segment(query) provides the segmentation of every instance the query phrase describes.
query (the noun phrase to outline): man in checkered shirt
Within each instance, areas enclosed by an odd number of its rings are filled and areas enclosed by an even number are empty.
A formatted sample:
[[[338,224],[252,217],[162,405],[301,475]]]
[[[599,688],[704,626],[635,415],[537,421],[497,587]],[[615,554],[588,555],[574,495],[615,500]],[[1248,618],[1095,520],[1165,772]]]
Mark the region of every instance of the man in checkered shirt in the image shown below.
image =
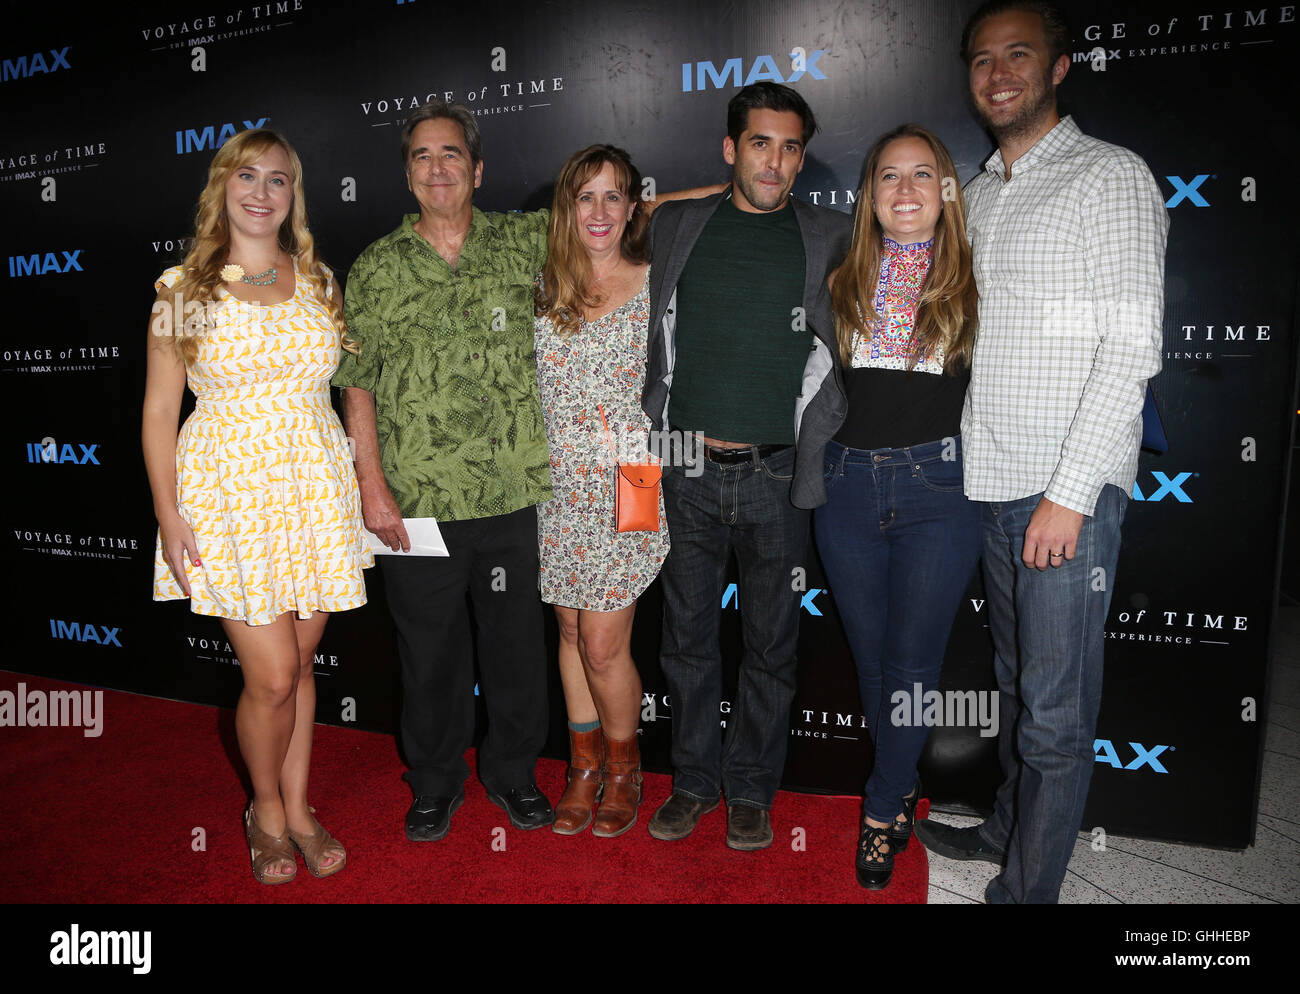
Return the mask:
[[[1054,4],[1015,1],[986,3],[973,14],[962,37],[973,102],[999,146],[965,191],[975,274],[980,294],[980,324],[962,426],[965,490],[983,509],[983,564],[1000,699],[1000,755],[1004,777],[991,818],[966,830],[923,821],[916,832],[929,848],[949,858],[987,860],[1003,867],[985,891],[988,903],[1055,903],[1075,844],[1094,763],[1093,743],[1102,685],[1104,626],[1114,582],[1123,513],[1135,480],[1146,380],[1160,369],[1167,213],[1151,172],[1137,154],[1084,135],[1071,118],[1058,116],[1055,92],[1070,68],[1071,33]]]

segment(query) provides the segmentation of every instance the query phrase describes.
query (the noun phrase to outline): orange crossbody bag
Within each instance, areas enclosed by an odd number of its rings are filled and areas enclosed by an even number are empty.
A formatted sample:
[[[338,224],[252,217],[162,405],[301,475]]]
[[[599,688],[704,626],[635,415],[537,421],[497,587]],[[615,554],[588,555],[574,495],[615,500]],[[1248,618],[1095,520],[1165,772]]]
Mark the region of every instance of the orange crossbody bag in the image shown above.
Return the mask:
[[[659,510],[662,469],[658,462],[630,463],[619,462],[614,458],[615,474],[614,510],[616,530],[620,532],[646,531],[659,532]],[[598,405],[612,458],[616,455],[614,445],[602,405]]]

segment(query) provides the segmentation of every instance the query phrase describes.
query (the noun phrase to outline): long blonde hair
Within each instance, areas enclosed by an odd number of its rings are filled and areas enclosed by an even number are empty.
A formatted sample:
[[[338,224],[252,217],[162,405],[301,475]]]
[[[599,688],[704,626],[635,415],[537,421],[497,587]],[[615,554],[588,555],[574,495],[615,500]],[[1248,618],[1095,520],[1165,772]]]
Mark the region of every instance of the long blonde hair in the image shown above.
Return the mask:
[[[292,206],[278,233],[279,246],[293,257],[317,300],[325,307],[339,332],[344,348],[355,353],[358,345],[347,337],[341,294],[329,294],[330,281],[319,257],[307,223],[301,161],[288,140],[271,129],[250,129],[235,134],[217,151],[209,168],[207,183],[199,198],[193,242],[183,262],[181,278],[172,289],[173,303],[182,298],[186,303],[214,301],[222,280],[219,273],[228,260],[230,234],[226,208],[226,185],[230,176],[237,170],[260,160],[273,146],[279,146],[289,159],[292,171]],[[184,321],[180,313],[173,314],[174,347],[187,366],[197,358],[203,325]]]
[[[869,339],[884,317],[875,312],[873,304],[879,276],[884,234],[874,210],[874,178],[887,145],[898,139],[912,137],[926,141],[934,154],[944,196],[935,233],[931,264],[918,297],[909,370],[940,346],[944,353],[944,372],[952,374],[969,364],[977,326],[978,298],[964,218],[964,201],[953,160],[942,142],[924,127],[905,123],[880,137],[868,155],[856,206],[852,242],[843,262],[832,275],[831,297],[841,359],[846,367],[851,365],[854,335]]]
[[[562,336],[574,334],[579,328],[583,310],[596,308],[602,302],[592,286],[593,278],[589,255],[579,237],[575,204],[582,187],[598,173],[606,163],[613,165],[620,191],[636,208],[624,231],[620,245],[623,258],[635,263],[645,262],[647,216],[640,203],[641,177],[627,152],[612,145],[596,144],[575,153],[565,164],[557,180],[548,231],[548,257],[534,295],[535,314],[551,318],[557,334]]]

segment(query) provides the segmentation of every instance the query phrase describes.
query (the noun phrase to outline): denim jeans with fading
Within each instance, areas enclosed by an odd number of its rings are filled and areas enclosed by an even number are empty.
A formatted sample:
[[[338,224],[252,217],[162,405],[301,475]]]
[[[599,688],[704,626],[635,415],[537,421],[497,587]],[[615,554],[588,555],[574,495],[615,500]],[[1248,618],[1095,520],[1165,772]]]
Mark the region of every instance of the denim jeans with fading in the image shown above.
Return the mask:
[[[990,903],[1055,903],[1077,838],[1094,764],[1094,736],[1102,692],[1104,628],[1113,589],[1127,495],[1115,485],[1105,485],[1091,516],[1084,516],[1074,559],[1043,571],[1025,566],[1020,560],[1025,530],[1042,494],[1011,501],[983,504],[983,565],[1000,700],[999,756],[1005,778],[997,793],[994,813],[978,829],[987,842],[1007,852],[1004,867],[985,892]]]
[[[760,460],[728,465],[705,461],[693,467],[665,466],[663,476],[664,501],[672,547],[660,575],[664,600],[661,665],[671,695],[673,791],[710,804],[724,794],[727,802],[769,809],[784,769],[796,673],[796,648],[801,594],[792,588],[792,569],[805,566],[810,512],[793,506],[789,498],[795,451],[791,446]],[[719,627],[729,556],[734,549],[738,565],[738,599],[744,639],[738,686],[723,736],[719,709],[723,688]]]

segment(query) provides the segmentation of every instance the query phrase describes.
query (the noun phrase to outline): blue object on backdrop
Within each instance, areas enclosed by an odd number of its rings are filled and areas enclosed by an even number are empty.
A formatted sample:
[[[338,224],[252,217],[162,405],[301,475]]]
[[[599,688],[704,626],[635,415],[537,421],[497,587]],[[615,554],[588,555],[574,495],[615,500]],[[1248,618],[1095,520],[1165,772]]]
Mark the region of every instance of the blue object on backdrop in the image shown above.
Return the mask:
[[[1142,415],[1143,425],[1141,447],[1158,453],[1166,453],[1169,447],[1168,441],[1151,384],[1148,381]]]

